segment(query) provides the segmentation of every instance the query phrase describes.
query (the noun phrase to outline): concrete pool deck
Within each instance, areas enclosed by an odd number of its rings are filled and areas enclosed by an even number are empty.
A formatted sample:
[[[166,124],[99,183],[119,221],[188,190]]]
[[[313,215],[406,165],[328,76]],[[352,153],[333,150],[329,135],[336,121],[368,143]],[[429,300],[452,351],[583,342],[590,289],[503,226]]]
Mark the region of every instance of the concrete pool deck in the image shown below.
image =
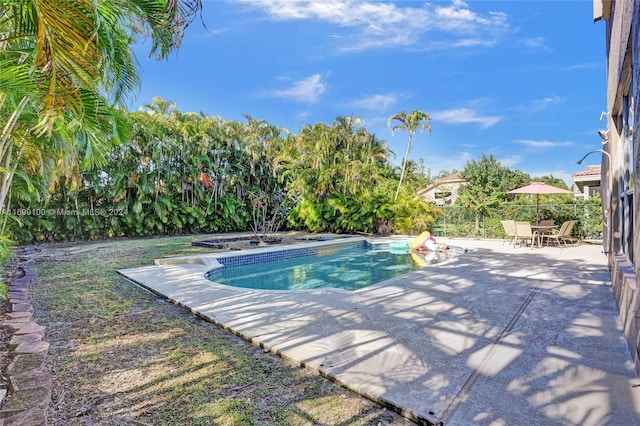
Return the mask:
[[[518,248],[493,240],[438,240],[468,249],[468,254],[353,292],[330,289],[286,292],[249,290],[216,285],[202,276],[211,267],[194,262],[151,266],[118,271],[131,280],[300,366],[311,369],[362,395],[389,406],[418,423],[456,425],[625,425],[640,424],[640,387],[625,340],[621,329],[602,246],[584,245],[570,247]]]

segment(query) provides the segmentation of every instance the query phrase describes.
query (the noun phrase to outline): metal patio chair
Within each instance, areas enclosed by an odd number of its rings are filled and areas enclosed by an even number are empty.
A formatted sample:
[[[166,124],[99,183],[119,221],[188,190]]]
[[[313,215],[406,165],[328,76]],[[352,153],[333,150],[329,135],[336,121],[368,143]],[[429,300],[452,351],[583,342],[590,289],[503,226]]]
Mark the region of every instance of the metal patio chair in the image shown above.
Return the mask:
[[[516,230],[515,221],[513,220],[502,220],[500,221],[503,227],[505,234],[505,236],[503,240],[503,244],[508,241],[511,243],[515,244],[516,240]]]
[[[571,238],[571,234],[575,224],[577,221],[573,220],[571,221],[565,221],[560,228],[557,233],[550,233],[541,235],[543,241],[546,240],[548,246],[550,240],[555,240],[559,247],[563,245],[568,246],[567,240]]]
[[[516,231],[516,245],[519,240],[525,244],[529,240],[532,250],[537,239],[537,232],[534,232],[532,228],[530,223],[525,221],[515,221]]]

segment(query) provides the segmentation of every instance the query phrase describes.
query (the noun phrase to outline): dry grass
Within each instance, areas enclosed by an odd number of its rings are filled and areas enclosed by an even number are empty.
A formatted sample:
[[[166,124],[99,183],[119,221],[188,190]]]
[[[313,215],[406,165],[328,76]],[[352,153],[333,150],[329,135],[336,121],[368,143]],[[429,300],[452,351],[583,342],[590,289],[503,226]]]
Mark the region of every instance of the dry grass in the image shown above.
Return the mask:
[[[46,339],[51,345],[47,361],[54,383],[53,400],[48,416],[51,425],[404,425],[411,423],[395,414],[324,379],[292,366],[178,307],[158,298],[123,279],[115,270],[151,264],[154,258],[208,252],[212,249],[192,247],[193,236],[156,239],[107,241],[89,244],[40,246],[26,255],[38,271],[39,281],[31,290],[36,320],[47,327]],[[285,243],[296,235],[285,235]]]

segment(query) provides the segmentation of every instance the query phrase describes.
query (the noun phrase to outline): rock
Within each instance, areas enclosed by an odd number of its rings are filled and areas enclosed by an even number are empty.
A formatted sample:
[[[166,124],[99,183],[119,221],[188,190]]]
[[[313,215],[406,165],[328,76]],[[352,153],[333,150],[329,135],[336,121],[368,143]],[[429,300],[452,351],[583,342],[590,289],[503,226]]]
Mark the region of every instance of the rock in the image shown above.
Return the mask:
[[[46,408],[49,404],[51,400],[51,388],[37,388],[35,389],[31,389],[19,391],[11,394],[11,398],[4,404],[0,410],[0,418],[7,413],[11,413],[29,410],[33,408]]]
[[[5,426],[47,426],[47,420],[44,408],[32,408],[25,411],[3,413],[5,412],[0,411],[0,425]]]
[[[48,342],[40,341],[41,342],[30,343],[28,342],[22,343],[16,347],[13,351],[17,354],[21,354],[40,353],[47,354],[50,345]]]
[[[8,320],[4,320],[1,324],[2,327],[14,333],[20,330],[26,326],[30,322],[29,318],[24,317],[26,318],[19,318]]]
[[[50,374],[44,369],[44,360],[50,344],[42,341],[46,328],[32,321],[33,306],[28,301],[28,287],[36,281],[38,275],[33,268],[22,268],[23,276],[13,275],[8,289],[9,305],[9,312],[5,312],[4,319],[0,324],[4,328],[10,330],[13,334],[8,346],[13,349],[11,354],[13,358],[7,367],[2,373],[9,380],[9,389],[0,389],[0,426],[47,426],[46,410],[51,402],[52,384]]]
[[[41,371],[33,370],[31,371],[25,372],[18,375],[13,375],[9,377],[10,389],[14,392],[24,391],[26,390],[42,388],[51,388],[52,385],[50,376],[47,372]]]
[[[34,344],[42,341],[42,336],[39,334],[26,334],[22,335],[14,335],[9,342],[9,348],[14,349],[18,346],[23,343],[29,343]]]
[[[10,299],[17,298],[17,299],[28,300],[28,293],[26,289],[22,289],[18,290],[14,289],[10,289],[7,294]]]
[[[46,328],[37,324],[38,323],[32,322],[26,325],[19,330],[14,333],[17,334],[29,334],[36,333],[42,335],[43,337],[46,329]]]
[[[9,319],[26,318],[31,319],[31,318],[33,314],[32,312],[9,312],[5,314],[6,318]]]
[[[15,355],[13,359],[7,368],[7,373],[10,375],[15,375],[31,370],[43,370],[45,354],[41,353],[31,353],[27,354],[19,354]]]
[[[32,312],[33,308],[31,304],[27,303],[11,303],[11,311],[16,312]]]

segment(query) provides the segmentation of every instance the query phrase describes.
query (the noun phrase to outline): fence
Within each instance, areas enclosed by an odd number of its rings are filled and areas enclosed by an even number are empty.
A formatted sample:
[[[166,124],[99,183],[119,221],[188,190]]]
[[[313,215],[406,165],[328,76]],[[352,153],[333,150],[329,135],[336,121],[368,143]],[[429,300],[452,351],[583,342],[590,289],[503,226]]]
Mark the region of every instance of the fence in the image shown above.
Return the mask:
[[[476,214],[461,206],[442,206],[444,214],[438,216],[432,228],[432,233],[437,236],[456,237],[504,238],[504,231],[500,221],[505,219],[527,221],[533,224],[536,220],[536,205],[515,205],[509,204],[489,209],[485,215],[478,215],[478,229],[476,234]],[[601,239],[603,227],[601,204],[539,204],[538,209],[539,219],[553,219],[558,226],[567,220],[578,220],[572,234],[576,237],[582,239]]]

